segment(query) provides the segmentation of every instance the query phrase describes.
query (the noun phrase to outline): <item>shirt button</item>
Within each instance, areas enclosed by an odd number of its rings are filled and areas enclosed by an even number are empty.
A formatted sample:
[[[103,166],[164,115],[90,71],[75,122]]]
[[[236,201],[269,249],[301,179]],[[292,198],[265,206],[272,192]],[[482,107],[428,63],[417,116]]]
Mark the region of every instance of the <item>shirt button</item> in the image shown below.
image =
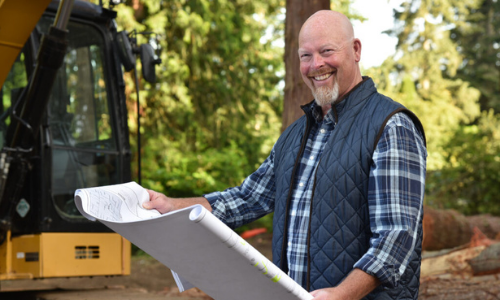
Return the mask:
[[[303,187],[304,185],[303,181],[302,183],[301,181],[299,184],[300,187]]]
[[[314,156],[310,156],[310,160],[314,160]]]
[[[321,129],[320,132],[321,133],[323,134],[327,131],[325,129]]]

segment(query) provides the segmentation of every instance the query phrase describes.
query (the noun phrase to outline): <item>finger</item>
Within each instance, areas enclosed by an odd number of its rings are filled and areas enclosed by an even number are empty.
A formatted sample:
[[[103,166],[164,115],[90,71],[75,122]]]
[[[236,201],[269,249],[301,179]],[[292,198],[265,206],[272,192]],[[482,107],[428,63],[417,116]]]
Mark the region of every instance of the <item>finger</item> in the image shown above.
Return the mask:
[[[156,196],[157,192],[153,191],[155,190],[146,189],[146,191],[147,191],[149,195],[150,201],[154,199]]]
[[[154,205],[153,201],[157,199],[158,197],[158,193],[152,190],[146,189],[146,190],[148,193],[149,197],[149,201],[143,203],[142,206],[146,209],[153,209],[155,205]]]
[[[321,290],[316,290],[309,293],[315,298],[313,299],[324,299],[321,297],[323,294]]]
[[[142,203],[142,207],[149,210],[150,209],[152,209],[151,205],[151,201],[146,202]]]
[[[159,212],[163,214],[168,212],[172,210],[171,206],[169,204],[169,199],[163,194],[158,192],[152,191],[148,192],[150,195],[150,201],[143,203],[143,207],[147,209],[155,209],[159,211]]]
[[[143,203],[142,202],[142,207],[144,207],[146,209],[151,209],[151,203],[150,203],[153,198],[154,192],[154,191],[146,189],[146,193],[147,191],[149,196],[149,201],[147,201]]]

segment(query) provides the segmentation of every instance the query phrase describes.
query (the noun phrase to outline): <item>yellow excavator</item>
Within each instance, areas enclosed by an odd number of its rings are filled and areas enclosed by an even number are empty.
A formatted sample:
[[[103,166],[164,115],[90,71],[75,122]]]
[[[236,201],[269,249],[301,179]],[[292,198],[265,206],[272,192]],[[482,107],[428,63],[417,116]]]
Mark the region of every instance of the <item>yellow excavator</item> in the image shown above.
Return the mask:
[[[0,292],[7,282],[23,279],[30,279],[83,276],[126,275],[130,273],[130,243],[100,223],[89,221],[80,215],[73,201],[75,189],[131,181],[131,156],[123,73],[135,68],[135,56],[140,53],[143,65],[143,77],[154,82],[154,65],[158,64],[151,46],[147,43],[138,48],[125,30],[118,33],[115,19],[116,15],[111,0],[108,8],[83,1],[65,0],[0,0],[0,279]]]

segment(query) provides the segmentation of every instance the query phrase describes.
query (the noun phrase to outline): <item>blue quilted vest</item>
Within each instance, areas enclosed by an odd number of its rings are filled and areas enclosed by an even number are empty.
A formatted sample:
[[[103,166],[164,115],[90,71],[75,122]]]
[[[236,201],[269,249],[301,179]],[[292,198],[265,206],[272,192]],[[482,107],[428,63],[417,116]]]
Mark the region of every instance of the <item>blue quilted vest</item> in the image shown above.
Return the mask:
[[[354,264],[365,254],[369,247],[369,240],[371,236],[367,198],[369,174],[372,156],[386,123],[393,114],[404,111],[411,119],[424,136],[422,125],[415,115],[398,103],[378,93],[371,78],[366,78],[339,103],[332,107],[336,120],[335,128],[325,146],[316,172],[310,211],[310,222],[308,234],[308,272],[306,289],[310,291],[338,285],[353,268]],[[274,168],[276,179],[276,194],[273,235],[273,262],[287,273],[286,250],[286,241],[293,177],[307,140],[310,128],[314,121],[308,104],[303,107],[305,115],[288,127],[280,137],[275,146],[275,159]],[[420,228],[415,250],[406,269],[397,286],[389,289],[380,286],[364,299],[417,299],[419,285],[422,232],[422,219],[420,219]]]

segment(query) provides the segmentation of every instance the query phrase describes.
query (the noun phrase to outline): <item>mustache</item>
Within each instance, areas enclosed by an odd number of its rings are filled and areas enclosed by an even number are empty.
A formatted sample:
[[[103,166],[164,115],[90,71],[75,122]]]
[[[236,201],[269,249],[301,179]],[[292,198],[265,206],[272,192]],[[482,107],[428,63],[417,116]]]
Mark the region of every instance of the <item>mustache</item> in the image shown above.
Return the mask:
[[[324,68],[317,70],[310,71],[307,75],[309,77],[314,77],[329,73],[331,73],[336,71],[336,68],[326,67],[328,68]]]

